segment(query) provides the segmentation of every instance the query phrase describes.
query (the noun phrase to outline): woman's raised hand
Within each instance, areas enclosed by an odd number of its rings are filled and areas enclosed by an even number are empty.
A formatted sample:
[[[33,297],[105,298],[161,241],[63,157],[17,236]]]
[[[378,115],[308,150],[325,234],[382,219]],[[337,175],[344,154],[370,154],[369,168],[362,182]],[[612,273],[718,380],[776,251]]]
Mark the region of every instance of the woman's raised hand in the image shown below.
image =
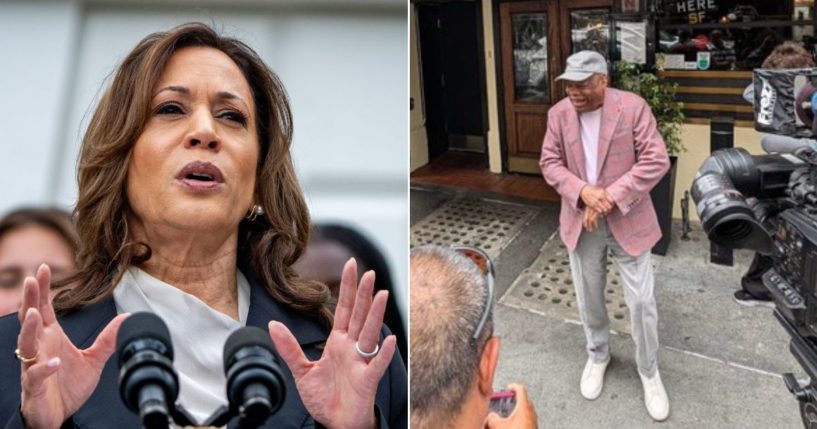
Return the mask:
[[[46,428],[57,428],[84,404],[97,385],[104,365],[115,350],[116,336],[119,327],[127,315],[123,314],[116,317],[107,325],[90,348],[81,351],[71,343],[58,322],[49,295],[51,273],[48,265],[41,265],[34,277],[25,278],[22,305],[19,311],[21,326],[16,354],[21,361],[21,411],[27,427],[33,429]]]
[[[375,275],[372,271],[365,273],[356,288],[357,270],[355,259],[351,259],[344,266],[333,327],[320,360],[308,361],[294,336],[283,324],[274,321],[269,324],[270,335],[283,359],[293,374],[299,394],[308,412],[320,423],[329,428],[376,428],[374,402],[378,384],[389,365],[396,348],[396,339],[392,334],[384,340],[382,346],[378,346],[388,295],[388,291],[380,291],[372,298]],[[379,348],[379,352],[370,357],[365,356]]]

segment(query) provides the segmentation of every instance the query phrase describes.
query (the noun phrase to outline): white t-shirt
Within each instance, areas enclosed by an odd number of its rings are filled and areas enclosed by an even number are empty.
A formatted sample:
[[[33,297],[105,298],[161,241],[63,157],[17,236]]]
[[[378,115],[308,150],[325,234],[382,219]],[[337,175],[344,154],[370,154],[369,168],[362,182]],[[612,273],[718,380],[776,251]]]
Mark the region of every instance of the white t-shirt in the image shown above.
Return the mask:
[[[202,422],[220,406],[228,403],[226,395],[226,378],[223,368],[223,348],[227,338],[234,331],[246,325],[250,299],[250,285],[242,273],[237,270],[238,321],[211,308],[196,297],[153,277],[137,267],[130,267],[114,290],[113,295],[118,313],[132,313],[142,311],[154,312],[168,325],[174,351],[174,365],[179,377],[180,389],[178,401],[197,421]]]
[[[596,185],[597,179],[598,155],[598,144],[602,109],[599,108],[595,110],[578,114],[581,127],[581,139],[585,156],[585,167],[587,175],[587,183],[591,185]]]

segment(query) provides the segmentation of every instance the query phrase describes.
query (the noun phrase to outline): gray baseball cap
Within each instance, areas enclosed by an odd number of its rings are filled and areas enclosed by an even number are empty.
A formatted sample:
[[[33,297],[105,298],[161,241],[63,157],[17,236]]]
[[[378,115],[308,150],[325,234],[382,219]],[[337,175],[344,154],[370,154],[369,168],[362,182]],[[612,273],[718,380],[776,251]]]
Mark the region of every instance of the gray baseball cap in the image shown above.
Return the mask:
[[[558,76],[555,80],[583,81],[597,73],[607,75],[608,73],[607,63],[604,57],[597,52],[586,50],[573,54],[567,58],[565,72]]]

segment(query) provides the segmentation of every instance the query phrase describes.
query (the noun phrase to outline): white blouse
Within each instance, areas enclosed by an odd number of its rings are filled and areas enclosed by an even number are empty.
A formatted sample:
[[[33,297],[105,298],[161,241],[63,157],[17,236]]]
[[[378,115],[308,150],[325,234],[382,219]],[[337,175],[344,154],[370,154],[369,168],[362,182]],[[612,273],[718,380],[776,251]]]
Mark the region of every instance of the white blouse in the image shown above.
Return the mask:
[[[168,326],[174,350],[174,365],[178,373],[180,384],[180,391],[178,400],[191,415],[201,422],[208,417],[220,406],[228,403],[226,395],[226,378],[223,368],[223,348],[227,338],[232,332],[246,325],[250,296],[250,284],[242,273],[237,270],[238,321],[211,308],[196,297],[153,277],[137,267],[130,267],[114,290],[113,295],[118,313],[132,313],[140,311],[148,311],[157,314]]]

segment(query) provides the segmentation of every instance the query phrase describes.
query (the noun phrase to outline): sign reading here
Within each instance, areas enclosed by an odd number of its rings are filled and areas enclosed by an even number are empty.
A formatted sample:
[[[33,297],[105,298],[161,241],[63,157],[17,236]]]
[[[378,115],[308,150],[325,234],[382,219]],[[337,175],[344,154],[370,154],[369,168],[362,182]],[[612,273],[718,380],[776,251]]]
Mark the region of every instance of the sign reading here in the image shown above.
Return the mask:
[[[689,24],[702,23],[706,17],[707,11],[717,10],[718,8],[716,0],[678,0],[680,1],[675,1],[674,12],[679,15],[683,14],[687,14]]]

